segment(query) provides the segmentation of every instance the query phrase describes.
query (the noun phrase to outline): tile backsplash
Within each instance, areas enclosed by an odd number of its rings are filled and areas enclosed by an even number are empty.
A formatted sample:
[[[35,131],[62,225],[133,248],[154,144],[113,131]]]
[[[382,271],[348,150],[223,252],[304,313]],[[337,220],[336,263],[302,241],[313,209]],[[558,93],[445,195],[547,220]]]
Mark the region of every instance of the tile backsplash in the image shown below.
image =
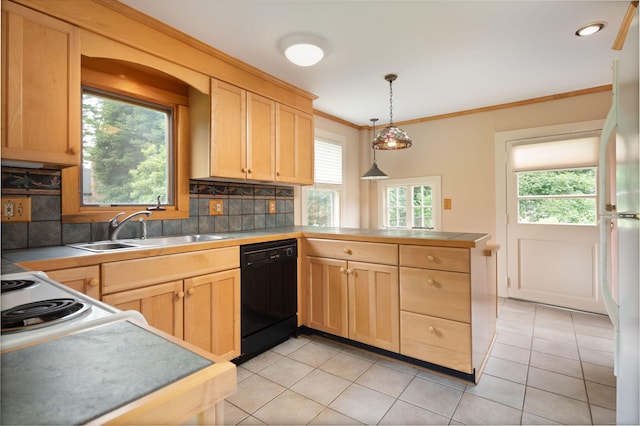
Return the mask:
[[[255,230],[294,225],[294,216],[293,187],[270,184],[253,184],[190,180],[190,191],[189,218],[168,220],[147,220],[147,233],[149,237],[158,236],[178,235]],[[97,223],[63,224],[61,220],[61,183],[60,171],[39,169],[40,170],[2,167],[2,195],[31,196],[32,221],[28,223],[13,223],[3,222],[1,232],[1,246],[2,250],[62,245],[81,242],[107,240],[108,222]],[[120,234],[120,238],[136,238],[142,234],[135,222],[125,225]],[[209,216],[209,201],[213,199],[223,201],[222,215]],[[268,205],[271,200],[276,200],[276,213],[270,215]]]

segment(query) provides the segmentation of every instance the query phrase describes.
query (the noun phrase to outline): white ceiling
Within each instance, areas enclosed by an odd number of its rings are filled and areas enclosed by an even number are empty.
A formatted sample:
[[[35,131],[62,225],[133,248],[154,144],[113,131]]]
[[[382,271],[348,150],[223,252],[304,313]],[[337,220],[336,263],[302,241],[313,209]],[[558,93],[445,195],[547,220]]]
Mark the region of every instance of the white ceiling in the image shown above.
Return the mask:
[[[391,72],[399,75],[393,86],[393,119],[398,122],[595,87],[611,83],[611,63],[617,52],[611,48],[630,1],[517,1],[283,0],[120,0],[125,3],[255,67],[318,96],[313,105],[316,109],[359,125],[368,125],[371,117],[379,117],[381,125],[389,121],[389,85],[383,77]],[[278,48],[278,41],[286,35],[300,32],[312,33],[325,39],[330,47],[326,57],[316,66],[304,68],[289,63]],[[605,21],[607,25],[604,30],[590,37],[575,37],[575,29],[592,21]]]

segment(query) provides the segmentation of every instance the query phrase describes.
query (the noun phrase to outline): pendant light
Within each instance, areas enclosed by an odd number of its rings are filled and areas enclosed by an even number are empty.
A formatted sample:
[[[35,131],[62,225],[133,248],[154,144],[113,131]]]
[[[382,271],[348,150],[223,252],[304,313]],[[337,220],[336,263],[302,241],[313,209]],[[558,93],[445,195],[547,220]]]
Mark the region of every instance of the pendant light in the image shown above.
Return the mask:
[[[360,179],[373,180],[387,179],[389,177],[384,172],[379,169],[376,163],[376,151],[374,148],[373,151],[373,163],[371,167]],[[373,132],[375,138],[375,122],[379,120],[376,118],[371,118],[370,121],[372,122]],[[373,149],[373,143],[372,144]]]
[[[385,76],[385,80],[389,82],[390,88],[390,124],[381,131],[373,141],[373,148],[383,150],[392,150],[408,148],[412,146],[412,140],[405,131],[393,125],[393,120],[392,101],[393,95],[392,88],[392,84],[397,78],[397,74],[389,74]]]

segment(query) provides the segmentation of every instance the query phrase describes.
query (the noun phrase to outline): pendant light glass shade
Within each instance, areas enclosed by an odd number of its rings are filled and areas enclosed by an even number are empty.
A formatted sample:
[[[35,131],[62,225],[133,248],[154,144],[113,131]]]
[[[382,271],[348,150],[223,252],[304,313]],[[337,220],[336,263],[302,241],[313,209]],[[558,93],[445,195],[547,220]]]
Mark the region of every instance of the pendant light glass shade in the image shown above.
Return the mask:
[[[371,180],[375,180],[386,179],[389,177],[384,172],[379,169],[376,163],[375,155],[375,149],[372,150],[374,155],[373,159],[373,163],[371,167],[361,178],[362,179]],[[375,122],[379,119],[375,118],[371,118],[370,120],[373,124],[373,134],[375,137]],[[373,148],[373,142],[372,145]]]
[[[412,141],[408,134],[403,130],[393,125],[393,119],[392,100],[393,96],[392,87],[392,82],[397,79],[397,75],[393,74],[389,74],[384,77],[389,82],[390,88],[390,124],[381,131],[375,138],[373,142],[373,148],[383,150],[392,150],[408,148],[412,146]]]

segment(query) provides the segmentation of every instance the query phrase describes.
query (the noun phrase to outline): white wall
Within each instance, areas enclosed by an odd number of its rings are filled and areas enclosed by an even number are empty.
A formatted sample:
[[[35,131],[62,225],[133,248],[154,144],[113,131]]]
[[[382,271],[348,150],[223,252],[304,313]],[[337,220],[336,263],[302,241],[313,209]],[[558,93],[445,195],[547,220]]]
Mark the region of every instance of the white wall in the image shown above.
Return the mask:
[[[442,198],[452,198],[452,209],[442,211],[442,230],[453,232],[479,232],[496,235],[495,149],[495,133],[505,131],[600,119],[604,119],[610,106],[611,96],[607,91],[545,102],[401,126],[413,138],[413,145],[410,149],[394,151],[377,151],[376,156],[379,167],[392,178],[400,178],[437,175],[442,176]],[[363,181],[358,178],[371,166],[372,156],[370,145],[371,131],[361,131],[316,115],[315,128],[345,137],[346,179],[347,191],[343,213],[343,226],[373,228],[378,227],[376,185],[375,181]],[[388,123],[382,122],[380,128]]]

